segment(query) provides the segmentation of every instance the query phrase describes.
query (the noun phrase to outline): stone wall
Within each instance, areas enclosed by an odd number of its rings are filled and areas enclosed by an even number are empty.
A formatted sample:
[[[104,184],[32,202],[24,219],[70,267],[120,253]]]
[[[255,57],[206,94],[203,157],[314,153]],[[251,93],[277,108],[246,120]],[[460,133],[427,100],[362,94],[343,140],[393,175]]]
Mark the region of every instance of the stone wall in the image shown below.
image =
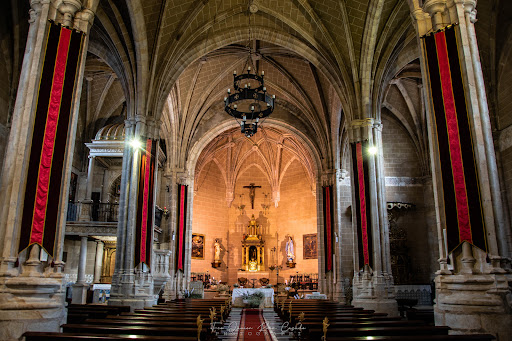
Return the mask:
[[[383,118],[383,140],[384,162],[386,181],[386,201],[391,202],[404,202],[416,205],[414,209],[400,215],[396,223],[406,231],[411,265],[411,283],[429,283],[433,276],[435,263],[431,259],[436,259],[436,248],[432,249],[436,244],[437,238],[435,231],[435,221],[427,217],[432,209],[432,198],[425,198],[425,186],[431,185],[430,177],[422,176],[419,159],[412,141],[404,129],[394,121]]]
[[[223,281],[227,281],[226,270],[226,262],[228,246],[227,242],[228,238],[227,230],[228,222],[228,218],[227,214],[228,210],[225,199],[225,184],[223,176],[214,162],[211,162],[205,177],[200,179],[198,186],[198,190],[194,196],[194,202],[192,222],[192,232],[204,235],[204,260],[192,259],[191,272],[205,272],[208,270],[215,278]],[[223,262],[221,267],[217,269],[213,269],[211,264],[214,256],[213,245],[215,238],[219,238],[222,247],[221,258]]]

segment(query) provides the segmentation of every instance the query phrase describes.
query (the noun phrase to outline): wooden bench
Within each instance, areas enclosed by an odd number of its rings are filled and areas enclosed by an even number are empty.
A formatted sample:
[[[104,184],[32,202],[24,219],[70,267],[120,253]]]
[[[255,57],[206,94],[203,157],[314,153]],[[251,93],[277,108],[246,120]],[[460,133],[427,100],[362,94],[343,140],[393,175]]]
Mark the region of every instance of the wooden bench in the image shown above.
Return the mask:
[[[192,341],[197,341],[197,337],[185,336],[173,336],[169,335],[165,336],[139,335],[128,334],[124,335],[121,334],[117,335],[110,335],[104,334],[100,335],[96,335],[77,333],[68,333],[46,332],[27,332],[23,334],[25,341],[43,341],[66,340],[78,340],[85,341],[89,340],[93,341],[104,340],[125,340],[132,339],[148,341],[159,340],[169,340]]]
[[[197,337],[197,327],[184,327],[180,326],[168,327],[161,327],[131,326],[94,325],[86,324],[64,324],[62,327],[64,333],[75,333],[109,335],[115,334],[132,335],[170,336]],[[201,339],[207,339],[208,331],[204,326],[201,333]]]
[[[401,326],[375,327],[360,327],[362,328],[352,327],[345,328],[336,326],[332,328],[329,326],[327,333],[327,339],[330,339],[329,335],[348,337],[388,336],[410,336],[408,337],[419,335],[448,335],[449,327],[443,326],[423,326],[405,327]],[[310,328],[308,331],[309,338],[313,340],[320,340],[323,334],[323,328]]]
[[[80,323],[84,321],[89,318],[95,318],[100,319],[104,318],[108,315],[118,315],[123,312],[130,312],[130,306],[114,306],[94,304],[71,304],[67,306],[68,311],[67,318],[67,323]]]
[[[403,336],[371,336],[371,340],[376,341],[491,341],[495,339],[492,335],[486,334],[473,334],[469,335],[421,335],[409,336],[411,335]],[[366,336],[358,337],[345,337],[337,335],[331,335],[327,334],[327,341],[367,341],[370,339]],[[305,338],[302,340],[310,340]],[[311,339],[311,341],[319,339]]]

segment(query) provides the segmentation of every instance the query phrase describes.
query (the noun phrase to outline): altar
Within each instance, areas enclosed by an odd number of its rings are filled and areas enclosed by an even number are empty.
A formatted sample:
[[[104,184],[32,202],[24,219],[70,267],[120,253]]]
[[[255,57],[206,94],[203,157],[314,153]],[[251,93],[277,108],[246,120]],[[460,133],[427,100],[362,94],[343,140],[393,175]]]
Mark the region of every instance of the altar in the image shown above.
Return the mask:
[[[242,271],[238,271],[237,274],[237,278],[247,278],[248,280],[247,285],[244,287],[248,288],[252,288],[254,282],[254,287],[260,287],[261,285],[259,281],[259,279],[264,278],[271,280],[270,276],[271,276],[270,272],[261,271],[257,272]]]
[[[264,308],[272,308],[274,303],[274,289],[270,288],[234,288],[232,294],[232,303],[233,307],[244,307],[243,296],[253,294],[257,292],[262,292],[264,296]]]

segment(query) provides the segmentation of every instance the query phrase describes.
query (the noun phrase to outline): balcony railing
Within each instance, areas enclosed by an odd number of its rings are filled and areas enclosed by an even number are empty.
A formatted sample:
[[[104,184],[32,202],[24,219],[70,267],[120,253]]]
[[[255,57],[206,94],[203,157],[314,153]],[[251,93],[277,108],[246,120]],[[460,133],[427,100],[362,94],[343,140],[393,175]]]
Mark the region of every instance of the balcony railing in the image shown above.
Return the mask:
[[[117,203],[98,203],[94,202],[90,203],[82,202],[69,202],[68,205],[67,217],[67,221],[87,221],[110,222],[118,222],[119,204]]]

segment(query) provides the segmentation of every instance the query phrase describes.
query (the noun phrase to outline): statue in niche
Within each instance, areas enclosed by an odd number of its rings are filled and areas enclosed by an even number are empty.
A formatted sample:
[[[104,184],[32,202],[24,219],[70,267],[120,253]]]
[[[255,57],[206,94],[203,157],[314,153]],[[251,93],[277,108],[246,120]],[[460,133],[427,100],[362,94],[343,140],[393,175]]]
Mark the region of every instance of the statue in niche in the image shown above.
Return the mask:
[[[287,265],[290,268],[294,268],[296,263],[294,261],[295,257],[294,252],[294,244],[291,236],[289,236],[286,244],[285,251],[286,251]]]
[[[255,261],[257,258],[257,254],[256,249],[255,247],[251,247],[250,250],[250,261]]]

